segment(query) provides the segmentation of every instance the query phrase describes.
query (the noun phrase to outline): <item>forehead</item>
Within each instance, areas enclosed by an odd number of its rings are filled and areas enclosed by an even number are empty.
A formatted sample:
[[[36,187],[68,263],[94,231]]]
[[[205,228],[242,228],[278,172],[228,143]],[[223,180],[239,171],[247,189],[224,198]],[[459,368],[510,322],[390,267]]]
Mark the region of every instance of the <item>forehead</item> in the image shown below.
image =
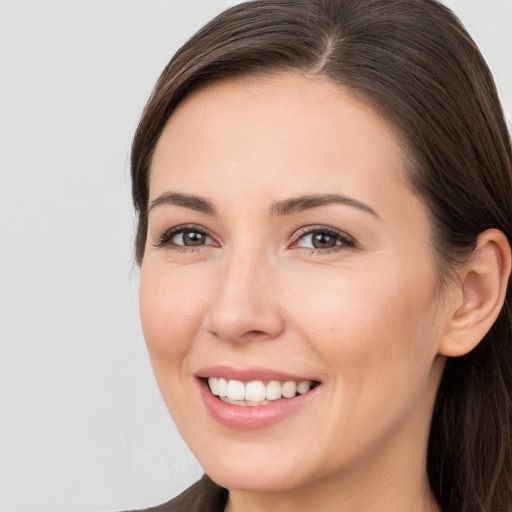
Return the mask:
[[[260,187],[269,188],[281,181],[287,184],[289,194],[303,192],[301,188],[311,186],[313,180],[318,188],[348,187],[358,194],[368,187],[367,193],[382,180],[391,181],[403,191],[405,183],[404,176],[403,153],[397,134],[391,125],[376,112],[345,89],[322,77],[291,74],[225,80],[203,87],[195,92],[179,105],[169,120],[156,147],[151,170],[150,193],[172,186],[191,188],[202,186],[207,182],[225,179],[231,186],[241,181],[255,191]]]

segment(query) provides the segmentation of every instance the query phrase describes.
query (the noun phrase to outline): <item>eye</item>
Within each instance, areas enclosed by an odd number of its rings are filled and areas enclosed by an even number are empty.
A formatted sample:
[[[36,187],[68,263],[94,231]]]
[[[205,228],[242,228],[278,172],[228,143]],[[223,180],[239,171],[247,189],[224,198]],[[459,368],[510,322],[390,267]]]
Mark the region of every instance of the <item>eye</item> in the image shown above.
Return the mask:
[[[178,226],[166,231],[159,239],[155,245],[160,248],[166,246],[170,246],[176,248],[195,248],[207,245],[214,245],[215,243],[212,238],[205,231],[205,230],[197,226]]]
[[[330,250],[336,250],[355,246],[355,241],[349,236],[341,231],[328,227],[308,227],[303,229],[297,234],[296,241],[292,246],[297,247],[311,249],[317,251],[327,252]]]
[[[204,245],[211,242],[211,238],[205,234],[198,231],[184,231],[173,236],[169,241],[175,245],[190,246],[197,246]]]

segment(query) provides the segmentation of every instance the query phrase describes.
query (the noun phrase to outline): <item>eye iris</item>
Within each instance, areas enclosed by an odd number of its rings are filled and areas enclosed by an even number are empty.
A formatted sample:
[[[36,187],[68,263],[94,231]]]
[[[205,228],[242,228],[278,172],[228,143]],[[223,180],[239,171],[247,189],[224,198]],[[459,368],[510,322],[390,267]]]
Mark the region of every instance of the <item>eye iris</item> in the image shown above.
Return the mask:
[[[328,248],[335,247],[337,242],[336,238],[324,232],[318,232],[312,235],[312,243],[315,248]]]
[[[196,246],[203,245],[205,242],[205,235],[201,233],[192,231],[188,231],[183,233],[183,244],[186,246]]]

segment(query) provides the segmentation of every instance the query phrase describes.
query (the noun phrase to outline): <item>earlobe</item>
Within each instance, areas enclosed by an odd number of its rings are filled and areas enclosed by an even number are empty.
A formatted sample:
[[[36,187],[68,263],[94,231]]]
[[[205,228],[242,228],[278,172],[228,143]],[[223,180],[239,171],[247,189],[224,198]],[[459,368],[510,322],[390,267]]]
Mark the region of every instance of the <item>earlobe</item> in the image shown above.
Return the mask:
[[[458,357],[468,353],[477,346],[496,320],[505,300],[506,291],[511,272],[511,249],[506,237],[500,230],[491,229],[483,232],[479,235],[477,245],[468,263],[463,266],[460,271],[460,280],[452,304],[452,312],[449,317],[447,326],[439,345],[439,354],[449,357]]]

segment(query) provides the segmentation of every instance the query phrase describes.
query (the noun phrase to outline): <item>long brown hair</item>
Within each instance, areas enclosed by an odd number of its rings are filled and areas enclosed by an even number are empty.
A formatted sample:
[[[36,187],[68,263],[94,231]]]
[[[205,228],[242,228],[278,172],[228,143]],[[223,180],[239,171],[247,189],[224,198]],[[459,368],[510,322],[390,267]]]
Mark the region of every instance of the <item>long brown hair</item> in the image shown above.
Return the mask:
[[[348,89],[383,114],[401,134],[408,161],[408,177],[412,189],[425,201],[431,218],[432,240],[441,277],[473,251],[479,233],[489,228],[498,228],[512,241],[512,156],[510,138],[490,71],[475,44],[452,12],[435,0],[257,0],[232,7],[207,24],[178,51],[163,72],[144,111],[132,146],[132,192],[139,220],[136,239],[136,260],[142,262],[147,230],[148,184],[152,155],[163,128],[176,106],[192,91],[205,84],[242,75],[295,71],[319,74]],[[448,360],[439,389],[430,432],[427,469],[432,492],[444,512],[510,512],[512,508],[512,351],[511,290],[509,286],[505,304],[495,324],[475,350],[463,357]]]

